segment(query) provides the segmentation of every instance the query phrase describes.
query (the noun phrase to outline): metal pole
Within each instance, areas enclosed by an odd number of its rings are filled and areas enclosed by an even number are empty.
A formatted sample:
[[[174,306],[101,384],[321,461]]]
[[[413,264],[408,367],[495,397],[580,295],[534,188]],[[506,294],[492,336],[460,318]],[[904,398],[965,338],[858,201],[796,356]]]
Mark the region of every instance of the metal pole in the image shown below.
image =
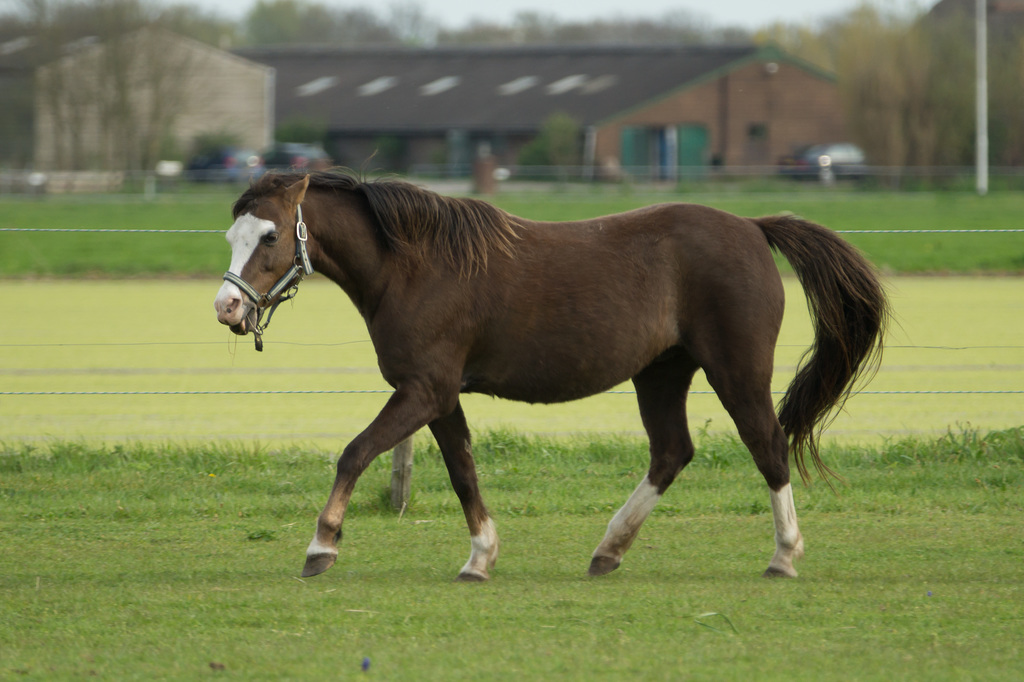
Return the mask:
[[[989,182],[988,102],[987,69],[987,0],[975,0],[976,6],[976,141],[976,179],[977,193],[981,196],[987,195]]]
[[[585,130],[583,158],[583,178],[589,181],[594,179],[595,175],[596,153],[597,131],[596,127],[592,126],[587,126]]]

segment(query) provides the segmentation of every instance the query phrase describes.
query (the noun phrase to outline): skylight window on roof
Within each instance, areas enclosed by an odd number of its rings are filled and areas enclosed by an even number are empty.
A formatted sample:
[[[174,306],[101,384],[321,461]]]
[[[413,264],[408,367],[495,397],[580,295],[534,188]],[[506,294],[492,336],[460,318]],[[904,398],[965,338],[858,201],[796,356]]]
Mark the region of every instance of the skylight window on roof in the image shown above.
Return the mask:
[[[615,75],[607,74],[591,79],[582,86],[581,91],[584,94],[596,94],[605,90],[617,84],[619,78]]]
[[[295,88],[295,94],[299,97],[306,97],[318,94],[336,85],[338,81],[337,77],[329,76],[324,76],[313,80]]]
[[[539,83],[540,79],[535,76],[523,76],[503,84],[498,87],[498,92],[500,95],[507,96],[518,94],[535,86]]]
[[[446,76],[421,86],[419,90],[420,94],[424,96],[432,96],[440,94],[457,86],[461,81],[461,77],[457,76]]]
[[[548,84],[546,90],[549,95],[557,95],[564,94],[583,85],[587,80],[587,75],[578,74],[566,77]]]
[[[394,87],[398,82],[398,78],[393,76],[382,76],[361,85],[357,89],[357,95],[362,96],[374,96]]]

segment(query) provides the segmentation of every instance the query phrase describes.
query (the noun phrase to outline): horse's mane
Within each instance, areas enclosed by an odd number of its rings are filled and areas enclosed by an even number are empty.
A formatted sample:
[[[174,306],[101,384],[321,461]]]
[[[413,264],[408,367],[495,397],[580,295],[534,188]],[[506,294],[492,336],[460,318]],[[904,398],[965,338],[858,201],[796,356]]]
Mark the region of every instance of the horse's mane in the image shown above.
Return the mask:
[[[363,180],[347,172],[335,171],[309,172],[309,190],[354,192],[365,197],[375,221],[378,234],[386,248],[394,252],[420,259],[437,259],[458,270],[461,275],[467,276],[486,269],[489,254],[496,251],[507,256],[514,255],[514,243],[517,238],[512,216],[484,201],[443,196],[401,180],[391,179]],[[275,195],[306,175],[299,173],[269,173],[253,183],[236,202],[233,208],[234,217],[252,208],[261,198]]]

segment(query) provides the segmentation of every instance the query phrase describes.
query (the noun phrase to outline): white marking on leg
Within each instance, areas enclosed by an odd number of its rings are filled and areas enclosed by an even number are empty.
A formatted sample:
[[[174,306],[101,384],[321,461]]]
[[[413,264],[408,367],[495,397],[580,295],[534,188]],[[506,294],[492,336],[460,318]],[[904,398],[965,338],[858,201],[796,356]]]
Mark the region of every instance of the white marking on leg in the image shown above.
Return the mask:
[[[625,503],[610,521],[604,538],[593,554],[593,557],[607,557],[619,561],[632,544],[642,525],[654,508],[662,495],[646,476]]]
[[[318,540],[319,528],[318,526],[314,532],[314,536],[307,549],[307,557],[322,555],[328,555],[337,556],[338,552],[337,548],[323,544]]]
[[[460,576],[473,576],[484,580],[489,579],[489,569],[495,565],[498,553],[499,543],[495,527],[492,520],[488,518],[482,526],[480,534],[471,536],[471,556],[460,572]]]
[[[768,574],[796,577],[797,573],[793,566],[793,561],[803,556],[803,541],[798,526],[794,500],[791,485],[787,483],[778,492],[769,490],[773,514],[775,533],[776,551],[769,565]]]

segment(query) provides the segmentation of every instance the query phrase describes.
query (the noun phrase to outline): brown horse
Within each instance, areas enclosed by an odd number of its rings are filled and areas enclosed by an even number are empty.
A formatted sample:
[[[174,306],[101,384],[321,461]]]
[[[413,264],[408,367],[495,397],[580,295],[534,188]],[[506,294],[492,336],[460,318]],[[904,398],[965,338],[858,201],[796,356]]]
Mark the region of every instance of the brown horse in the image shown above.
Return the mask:
[[[888,311],[887,299],[869,263],[829,229],[791,216],[746,219],[700,205],[664,204],[586,221],[547,224],[515,217],[479,200],[444,197],[396,180],[365,182],[341,173],[267,175],[242,194],[233,207],[234,223],[227,233],[233,260],[214,304],[220,321],[238,334],[261,333],[261,314],[313,268],[342,287],[365,319],[385,379],[395,390],[377,417],[344,450],[337,463],[337,476],[307,553],[303,576],[317,575],[335,564],[345,511],[357,479],[373,459],[427,425],[435,437],[468,522],[472,552],[458,579],[486,581],[499,553],[496,529],[480,495],[460,393],[482,393],[520,401],[551,403],[591,396],[632,378],[651,450],[648,474],[613,518],[593,556],[588,573],[598,576],[616,569],[657,501],[695,454],[684,410],[694,372],[702,368],[767,482],[774,518],[776,549],[765,576],[796,576],[792,562],[804,553],[790,485],[789,451],[806,481],[805,453],[824,478],[830,472],[818,456],[817,436],[823,422],[849,395],[857,378],[878,366]],[[782,282],[770,252],[775,249],[789,259],[808,296],[816,337],[776,413],[770,397],[774,350],[785,306]]]

